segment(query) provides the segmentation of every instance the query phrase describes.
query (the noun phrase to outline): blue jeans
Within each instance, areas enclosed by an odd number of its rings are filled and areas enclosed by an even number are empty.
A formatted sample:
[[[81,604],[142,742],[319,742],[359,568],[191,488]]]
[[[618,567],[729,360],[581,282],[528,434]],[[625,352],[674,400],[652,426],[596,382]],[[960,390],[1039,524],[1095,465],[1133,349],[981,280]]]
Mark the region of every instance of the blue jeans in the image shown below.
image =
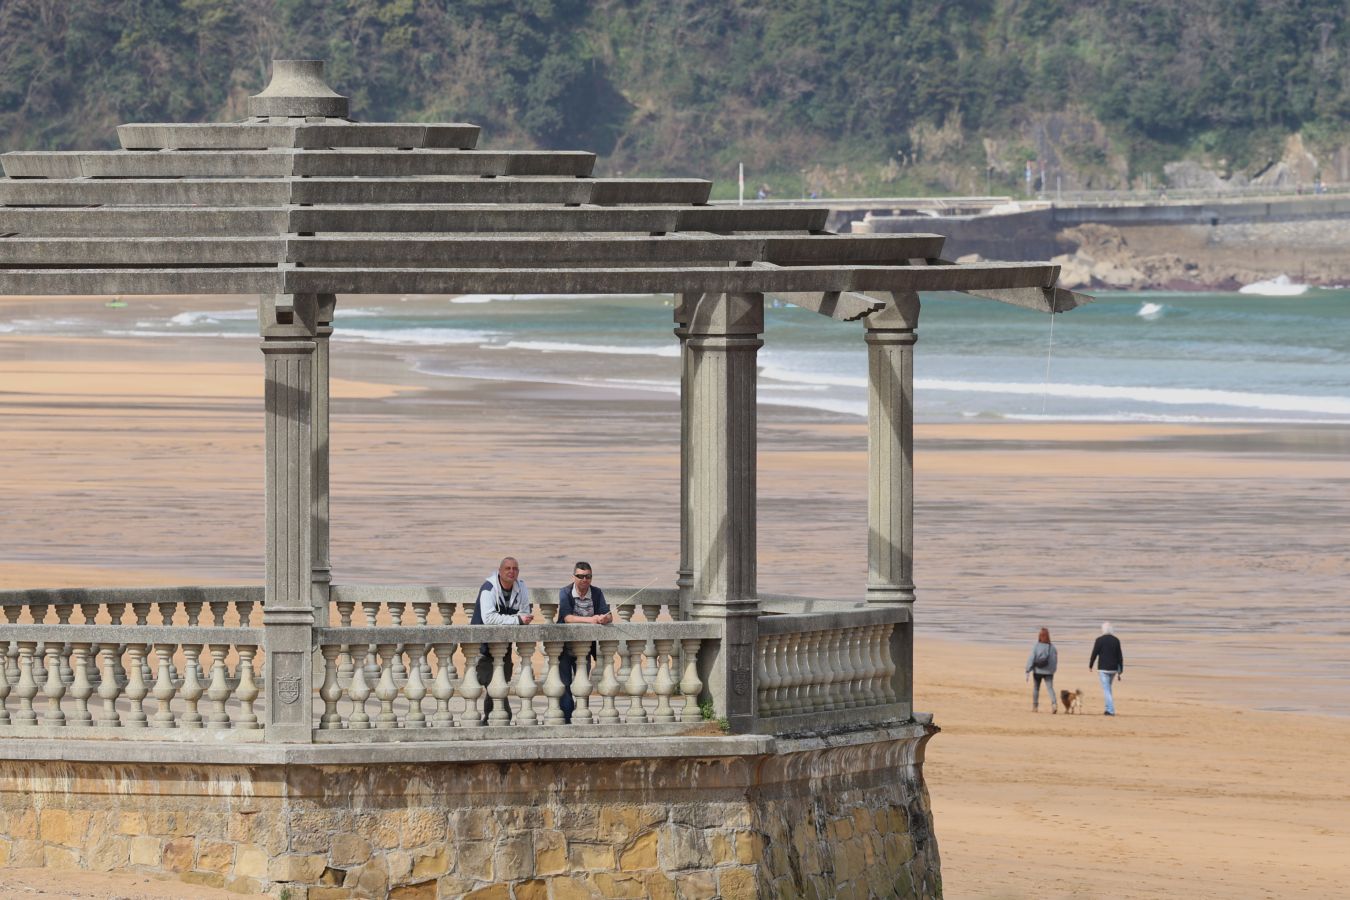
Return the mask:
[[[1112,683],[1118,673],[1115,671],[1103,671],[1099,670],[1099,677],[1105,701],[1105,712],[1114,715],[1115,712],[1112,691]]]

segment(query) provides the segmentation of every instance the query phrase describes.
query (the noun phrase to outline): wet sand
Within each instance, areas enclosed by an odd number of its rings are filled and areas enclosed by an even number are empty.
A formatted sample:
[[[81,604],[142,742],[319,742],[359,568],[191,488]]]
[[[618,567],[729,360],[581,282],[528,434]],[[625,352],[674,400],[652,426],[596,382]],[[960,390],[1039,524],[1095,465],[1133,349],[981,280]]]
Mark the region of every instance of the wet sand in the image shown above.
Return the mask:
[[[1349,572],[1339,525],[1350,497],[1346,428],[968,424],[918,426],[916,455],[917,702],[945,729],[930,745],[928,770],[948,896],[1326,896],[1350,874],[1328,844],[1350,831],[1343,780],[1334,774],[1350,737],[1350,719],[1256,712],[1260,706],[1350,714],[1350,633],[1339,607]],[[639,586],[675,569],[678,552],[678,419],[676,398],[656,393],[422,376],[395,349],[345,346],[334,358],[332,559],[338,582],[474,584],[510,551],[534,586],[562,584],[573,559],[588,558],[605,583]],[[262,578],[262,374],[256,343],[244,340],[0,337],[0,488],[7,497],[0,587],[260,582]],[[866,570],[865,426],[853,418],[764,406],[760,426],[760,586],[801,595],[861,592]],[[1029,714],[1021,667],[1039,626],[1048,625],[1061,651],[1061,687],[1084,687],[1093,698],[1083,718]],[[1103,718],[1086,655],[1101,618],[1114,619],[1128,658],[1119,719]]]

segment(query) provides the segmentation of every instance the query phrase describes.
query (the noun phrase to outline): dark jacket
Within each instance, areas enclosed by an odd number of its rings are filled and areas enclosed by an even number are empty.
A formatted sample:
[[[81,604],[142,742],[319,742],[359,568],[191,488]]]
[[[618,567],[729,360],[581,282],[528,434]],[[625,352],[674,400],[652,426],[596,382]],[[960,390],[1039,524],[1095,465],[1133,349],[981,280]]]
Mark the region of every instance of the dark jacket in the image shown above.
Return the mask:
[[[575,614],[572,593],[572,585],[568,585],[559,590],[559,605],[557,620],[558,624],[566,624],[566,616]],[[590,589],[593,602],[594,614],[599,615],[609,613],[610,609],[604,597],[603,591],[599,587],[592,585]],[[589,655],[594,658],[597,654],[597,647],[593,641]],[[570,649],[565,649],[563,655],[571,659]],[[570,682],[568,688],[570,692]]]
[[[557,621],[560,625],[566,623],[566,616],[575,614],[572,593],[572,584],[561,588],[559,594]],[[593,600],[594,614],[598,615],[609,613],[610,609],[606,601],[602,590],[598,587],[593,586],[589,589]]]
[[[1108,672],[1123,672],[1123,653],[1120,642],[1114,634],[1101,634],[1094,643],[1089,664],[1090,670],[1095,664],[1099,671]]]

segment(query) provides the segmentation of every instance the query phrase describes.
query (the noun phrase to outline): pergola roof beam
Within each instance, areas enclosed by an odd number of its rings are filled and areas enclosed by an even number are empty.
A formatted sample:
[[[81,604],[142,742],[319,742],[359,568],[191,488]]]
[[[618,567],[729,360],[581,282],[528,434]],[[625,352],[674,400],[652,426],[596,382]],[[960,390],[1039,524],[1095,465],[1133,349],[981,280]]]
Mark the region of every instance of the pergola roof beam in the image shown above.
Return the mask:
[[[672,232],[694,230],[728,233],[742,231],[809,231],[823,228],[829,211],[788,207],[563,207],[521,205],[513,207],[458,205],[388,205],[377,207],[330,206],[293,209],[290,213],[290,232],[501,232],[620,231]]]
[[[910,266],[859,268],[851,266],[786,268],[718,267],[463,269],[345,268],[152,268],[22,269],[0,270],[0,294],[31,295],[134,293],[151,294],[206,293],[343,294],[400,293],[455,294],[477,292],[571,294],[663,294],[684,291],[776,294],[881,291],[969,291],[1009,285],[1039,289],[1056,278],[1058,266],[1028,263],[947,267]]]

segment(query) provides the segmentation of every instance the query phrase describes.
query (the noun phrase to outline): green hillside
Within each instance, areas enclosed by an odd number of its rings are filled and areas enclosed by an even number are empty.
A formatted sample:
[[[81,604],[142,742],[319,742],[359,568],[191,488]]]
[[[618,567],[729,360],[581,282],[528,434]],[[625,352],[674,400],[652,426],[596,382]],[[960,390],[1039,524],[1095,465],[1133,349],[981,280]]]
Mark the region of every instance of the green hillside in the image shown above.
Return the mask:
[[[738,161],[778,194],[1013,189],[1031,159],[1069,188],[1161,183],[1163,164],[1187,157],[1221,173],[1257,171],[1279,157],[1287,135],[1299,133],[1320,159],[1341,146],[1350,102],[1346,57],[1350,36],[1346,3],[1329,0],[787,0],[765,4],[730,0],[326,0],[0,0],[0,143],[6,149],[110,146],[121,121],[241,119],[247,96],[262,88],[271,57],[324,57],[334,86],[351,96],[354,116],[364,120],[468,120],[484,125],[486,146],[582,147],[600,152],[605,173],[709,175],[728,182]]]

